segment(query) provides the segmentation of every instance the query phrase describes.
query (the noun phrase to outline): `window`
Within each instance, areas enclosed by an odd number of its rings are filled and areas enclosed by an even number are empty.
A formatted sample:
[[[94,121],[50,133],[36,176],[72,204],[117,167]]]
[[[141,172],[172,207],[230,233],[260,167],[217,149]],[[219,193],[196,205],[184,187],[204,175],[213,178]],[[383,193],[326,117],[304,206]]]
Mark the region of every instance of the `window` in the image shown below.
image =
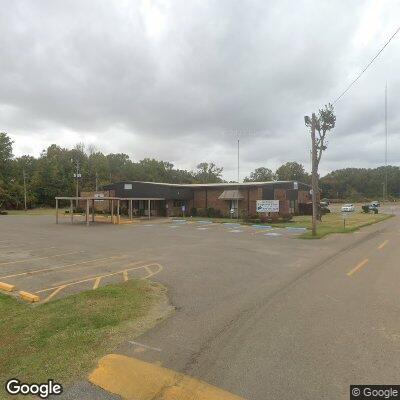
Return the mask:
[[[124,185],[124,189],[127,190],[132,190],[132,184],[128,183],[125,183]]]
[[[236,213],[236,211],[238,207],[238,200],[230,200],[229,202],[229,206],[230,210],[234,210]]]
[[[173,203],[173,207],[181,207],[185,205],[185,201],[183,200],[174,200]]]

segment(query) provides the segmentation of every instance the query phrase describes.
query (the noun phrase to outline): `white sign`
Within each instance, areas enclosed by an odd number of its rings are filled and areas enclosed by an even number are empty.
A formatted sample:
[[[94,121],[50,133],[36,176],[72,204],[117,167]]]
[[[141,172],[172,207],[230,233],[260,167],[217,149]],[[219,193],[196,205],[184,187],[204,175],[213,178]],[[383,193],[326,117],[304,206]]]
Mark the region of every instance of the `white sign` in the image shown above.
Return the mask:
[[[275,212],[279,212],[279,200],[257,200],[256,205],[256,211],[259,213]]]
[[[185,205],[182,205],[181,210],[182,208],[182,212],[185,212],[186,208]]]
[[[98,198],[100,199],[105,197],[103,193],[95,193],[94,196],[96,199]],[[100,202],[104,200],[95,200],[95,202]]]
[[[294,190],[298,190],[298,182],[296,181],[294,181]]]
[[[124,185],[124,189],[127,190],[132,190],[132,184],[129,184],[125,183]]]

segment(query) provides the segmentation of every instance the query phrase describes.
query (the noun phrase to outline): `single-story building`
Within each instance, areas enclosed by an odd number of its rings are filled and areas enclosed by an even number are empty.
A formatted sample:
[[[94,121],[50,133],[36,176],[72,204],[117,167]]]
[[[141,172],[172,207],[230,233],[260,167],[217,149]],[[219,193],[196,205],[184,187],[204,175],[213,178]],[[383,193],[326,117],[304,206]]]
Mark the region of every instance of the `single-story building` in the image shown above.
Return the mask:
[[[176,184],[134,181],[122,181],[103,186],[101,191],[95,192],[82,192],[81,197],[92,196],[98,197],[100,201],[95,207],[107,211],[109,206],[107,201],[102,202],[101,197],[113,197],[133,199],[133,214],[139,216],[148,215],[149,205],[151,216],[178,216],[195,214],[200,215],[206,210],[212,209],[215,215],[228,216],[232,214],[243,216],[257,216],[256,208],[257,200],[279,200],[279,213],[283,215],[299,213],[299,204],[305,204],[311,202],[310,185],[294,181],[281,181],[259,182],[231,183],[189,184]]]

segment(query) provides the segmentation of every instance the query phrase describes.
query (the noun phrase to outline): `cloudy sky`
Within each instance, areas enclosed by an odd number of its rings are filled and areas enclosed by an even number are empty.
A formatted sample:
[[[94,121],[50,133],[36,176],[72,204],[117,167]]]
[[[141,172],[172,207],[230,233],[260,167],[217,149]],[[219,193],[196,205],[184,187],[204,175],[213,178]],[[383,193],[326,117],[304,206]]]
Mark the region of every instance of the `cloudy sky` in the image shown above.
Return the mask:
[[[172,0],[168,1],[148,0],[115,1],[103,0],[0,0],[0,130],[8,133],[15,142],[13,153],[39,155],[41,150],[53,143],[68,147],[80,142],[94,145],[103,152],[126,152],[136,161],[148,157],[171,161],[176,167],[191,169],[199,162],[212,161],[223,167],[225,179],[235,179],[237,158],[236,150],[238,134],[241,141],[241,178],[257,167],[264,166],[274,169],[285,161],[300,161],[309,169],[309,139],[302,117],[336,98],[377,52],[399,26],[400,4],[398,0],[273,1],[259,0]],[[321,165],[322,172],[350,166],[376,167],[384,162],[384,89],[387,80],[389,101],[389,163],[399,165],[400,156],[400,33],[345,97],[336,105],[337,123]]]

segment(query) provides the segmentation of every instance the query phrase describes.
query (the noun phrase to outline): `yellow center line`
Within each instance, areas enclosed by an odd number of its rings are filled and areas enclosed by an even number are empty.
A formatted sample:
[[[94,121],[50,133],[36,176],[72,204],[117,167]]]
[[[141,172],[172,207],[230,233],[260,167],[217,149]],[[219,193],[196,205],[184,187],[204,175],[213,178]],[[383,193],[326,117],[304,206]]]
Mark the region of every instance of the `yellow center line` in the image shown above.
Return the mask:
[[[74,254],[80,253],[83,251],[74,251],[76,252],[71,252],[54,255],[42,257],[36,257],[13,261],[0,263],[0,266],[14,264],[18,263],[27,262],[35,260],[39,260],[53,258]]]
[[[123,273],[123,275],[124,281],[128,281],[128,271],[124,270]]]
[[[387,244],[389,241],[390,240],[386,240],[378,246],[378,250],[382,250]]]
[[[352,275],[366,265],[369,261],[369,259],[365,259],[361,262],[354,268],[347,273],[347,276],[351,276]]]
[[[84,264],[96,262],[108,260],[110,259],[121,258],[126,257],[124,256],[111,256],[113,257],[108,257],[78,262],[57,267],[52,267],[35,270],[26,271],[26,272],[9,275],[3,276],[0,277],[0,279],[2,279],[20,276],[29,275],[48,271],[61,270],[66,268]]]

